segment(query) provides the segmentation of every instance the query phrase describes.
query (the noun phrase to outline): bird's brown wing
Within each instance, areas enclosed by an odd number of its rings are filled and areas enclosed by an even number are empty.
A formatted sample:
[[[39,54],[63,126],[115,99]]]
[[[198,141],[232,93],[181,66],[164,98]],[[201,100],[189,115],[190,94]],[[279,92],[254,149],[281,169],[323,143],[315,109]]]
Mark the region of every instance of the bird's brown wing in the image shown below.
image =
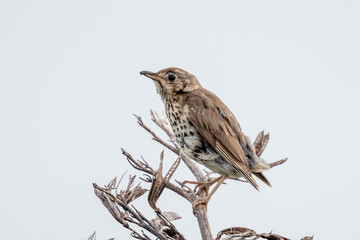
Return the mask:
[[[226,112],[230,112],[220,99],[216,99],[218,101],[213,101],[214,99],[210,99],[207,94],[201,93],[193,93],[186,98],[186,102],[189,108],[189,121],[194,125],[201,135],[218,153],[222,158],[226,161],[242,176],[248,181],[259,191],[258,185],[252,176],[244,153],[237,137],[229,122],[222,113],[223,108]],[[217,97],[213,95],[211,97]]]

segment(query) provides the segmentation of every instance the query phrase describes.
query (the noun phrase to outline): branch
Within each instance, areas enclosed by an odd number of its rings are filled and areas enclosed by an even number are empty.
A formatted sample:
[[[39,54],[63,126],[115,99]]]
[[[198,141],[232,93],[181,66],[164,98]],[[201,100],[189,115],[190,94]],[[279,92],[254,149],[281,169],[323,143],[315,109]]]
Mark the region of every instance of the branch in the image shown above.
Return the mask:
[[[123,155],[125,155],[127,159],[131,166],[138,170],[149,174],[153,177],[156,173],[147,163],[145,160],[139,161],[140,160],[135,160],[127,151],[122,148],[121,148]],[[181,188],[169,182],[164,186],[167,188],[178,194],[190,202],[192,202],[194,198]],[[146,180],[143,181],[152,182],[152,180],[153,179],[149,178]]]
[[[166,185],[162,185],[162,177],[160,173],[162,173],[162,163],[157,171],[155,171],[149,166],[145,160],[141,161],[135,160],[129,153],[122,149],[123,154],[127,157],[128,162],[138,170],[151,174],[153,177],[153,179],[147,178],[147,182],[154,181],[151,190],[149,196],[149,205],[158,212],[161,212],[155,204],[160,195],[157,195],[158,191],[160,194],[162,191],[160,185],[164,186],[169,189],[175,192],[189,201],[191,204],[195,202],[197,198],[206,198],[205,191],[201,190],[197,197],[194,192],[190,190],[186,191],[182,188],[180,188],[173,184],[169,182],[171,175],[167,174],[166,181]],[[211,235],[210,227],[207,216],[207,211],[205,205],[196,205],[197,218],[199,226],[203,239],[213,239]],[[169,172],[174,172],[171,168]]]
[[[276,240],[290,240],[290,239],[277,234],[272,233],[272,232],[268,233],[264,233],[258,234],[253,230],[248,228],[240,227],[233,227],[231,228],[227,228],[219,232],[215,240],[219,240],[223,239],[223,240],[227,239],[231,239],[236,240],[236,239],[240,240],[244,240],[249,239],[253,240],[261,238],[261,239]],[[308,236],[301,239],[302,240],[311,240],[314,238]],[[226,236],[226,239],[221,237]]]
[[[264,135],[264,130],[263,129],[257,136],[253,144],[255,149],[256,154],[260,157],[265,149],[268,143],[270,138],[270,134],[268,133]],[[275,162],[269,163],[270,168],[280,165],[287,161],[288,158],[285,158]]]
[[[114,218],[126,228],[132,232],[131,234],[134,238],[143,240],[147,240],[151,239],[144,234],[140,234],[135,230],[131,227],[129,223],[132,223],[146,230],[151,233],[159,239],[164,240],[168,239],[164,235],[157,231],[156,227],[148,220],[142,215],[134,208],[134,211],[128,204],[134,199],[141,196],[145,191],[139,185],[132,190],[130,190],[132,183],[131,178],[128,185],[127,191],[122,191],[118,196],[114,196],[111,192],[111,189],[104,188],[100,187],[95,183],[93,183],[94,191],[96,196],[102,201],[103,205],[107,208]],[[119,206],[125,211],[122,211],[117,207]],[[126,196],[133,196],[130,199]],[[128,201],[124,200],[127,199]]]
[[[202,182],[209,181],[211,172],[204,174],[191,159],[184,154],[181,148],[176,141],[170,125],[164,117],[160,117],[155,113],[151,111],[151,118],[153,122],[165,132],[170,139],[170,142],[162,139],[144,123],[140,117],[135,115],[140,126],[152,135],[152,139],[178,155],[178,157],[163,178],[163,164],[164,152],[161,153],[159,166],[155,171],[144,159],[138,160],[134,159],[127,151],[121,149],[123,154],[131,166],[135,169],[144,173],[145,177],[140,179],[151,184],[150,190],[148,196],[148,202],[151,208],[155,210],[156,218],[151,220],[147,218],[133,205],[128,205],[132,202],[143,195],[148,190],[143,188],[138,184],[134,188],[135,176],[129,178],[128,186],[123,190],[118,191],[119,185],[123,177],[117,182],[115,177],[106,187],[100,187],[95,183],[93,183],[94,191],[96,195],[116,220],[125,228],[131,231],[131,236],[136,239],[145,240],[152,240],[147,234],[148,232],[158,239],[163,240],[168,239],[181,240],[185,240],[184,237],[171,222],[171,221],[181,218],[178,214],[170,212],[163,212],[156,204],[165,188],[169,189],[185,199],[192,204],[201,198],[206,198],[206,191],[202,188],[198,191],[193,190],[186,186],[182,186],[182,182],[174,180],[177,184],[170,182],[171,178],[182,160],[193,174],[197,181]],[[252,239],[287,240],[289,239],[271,232],[258,234],[254,230],[242,227],[234,227],[222,230],[217,235],[216,240],[227,239]],[[196,216],[201,234],[203,240],[213,240],[207,215],[207,210],[204,204],[199,204],[195,206]],[[261,131],[252,145],[247,138],[248,143],[253,147],[259,158],[267,146],[270,137],[269,133],[265,134]],[[269,164],[270,168],[280,165],[285,162],[287,158]],[[301,240],[310,240],[314,237],[305,237]],[[137,231],[134,226],[144,230]],[[95,234],[90,237],[96,237]]]

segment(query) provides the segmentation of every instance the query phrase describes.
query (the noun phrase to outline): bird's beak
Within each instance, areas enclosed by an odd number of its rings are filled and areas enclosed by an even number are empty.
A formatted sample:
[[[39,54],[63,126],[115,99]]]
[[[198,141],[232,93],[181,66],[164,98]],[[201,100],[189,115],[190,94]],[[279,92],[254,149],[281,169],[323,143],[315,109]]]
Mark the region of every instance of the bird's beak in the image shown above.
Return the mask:
[[[158,76],[154,73],[149,71],[141,71],[140,74],[145,76],[154,80],[160,81],[164,81],[164,79]]]

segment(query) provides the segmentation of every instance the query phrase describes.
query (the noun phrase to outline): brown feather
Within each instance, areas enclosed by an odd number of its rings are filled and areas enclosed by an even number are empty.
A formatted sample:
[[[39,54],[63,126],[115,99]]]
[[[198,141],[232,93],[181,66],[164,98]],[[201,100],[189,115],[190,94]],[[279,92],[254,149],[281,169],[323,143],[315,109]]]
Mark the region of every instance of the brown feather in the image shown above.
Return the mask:
[[[253,172],[254,175],[270,187],[272,187],[271,183],[269,181],[266,177],[262,172]]]
[[[187,96],[186,101],[188,105],[190,114],[189,121],[197,128],[199,132],[205,139],[218,153],[222,158],[226,161],[242,176],[247,180],[258,190],[258,186],[255,180],[251,175],[251,172],[249,167],[243,150],[239,142],[239,139],[245,141],[245,137],[241,131],[240,127],[232,113],[218,97],[205,89],[200,89],[193,92]]]

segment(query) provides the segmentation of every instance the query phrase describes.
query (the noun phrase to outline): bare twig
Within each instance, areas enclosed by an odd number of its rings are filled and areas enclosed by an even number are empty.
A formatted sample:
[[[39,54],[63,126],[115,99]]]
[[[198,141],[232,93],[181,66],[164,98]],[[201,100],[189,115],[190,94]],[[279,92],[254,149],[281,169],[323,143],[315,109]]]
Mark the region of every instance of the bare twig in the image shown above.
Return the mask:
[[[153,137],[152,139],[158,142],[175,153],[178,154],[178,149],[176,147],[172,146],[166,142],[164,141],[159,137],[148,127],[144,124],[140,116],[138,116],[134,114],[134,115],[137,119],[139,125],[151,134]],[[154,120],[154,119],[152,120],[156,123]],[[157,125],[160,127],[162,126]]]
[[[268,132],[265,136],[264,134],[264,130],[257,135],[257,136],[254,142],[255,149],[258,156],[260,157],[263,152],[265,149],[268,143],[270,136]]]
[[[165,213],[158,212],[156,218],[152,220],[157,228],[163,233],[171,239],[181,240],[185,240],[184,236],[182,235],[170,221],[182,218],[178,214],[171,212],[163,212]]]
[[[258,236],[265,239],[272,240],[290,240],[290,239],[277,234],[269,233],[261,233],[263,234],[259,234]]]
[[[246,228],[240,227],[235,227],[231,228],[228,228],[223,230],[218,233],[216,239],[214,240],[220,240],[223,235],[226,236],[228,236],[232,238],[242,238],[252,237],[256,236],[256,232],[254,230]]]
[[[309,237],[311,236],[307,236],[305,237],[304,237],[300,240],[313,240],[313,236]]]
[[[160,165],[158,169],[153,175],[153,179],[151,188],[148,196],[148,200],[149,204],[156,212],[160,212],[160,210],[156,205],[156,203],[161,194],[168,183],[169,183],[170,179],[174,173],[180,162],[180,158],[178,158],[169,170],[164,179],[162,175],[164,151],[162,151],[160,158]]]
[[[88,237],[88,240],[96,240],[96,231],[94,231],[93,234]]]
[[[134,166],[134,168],[140,171],[145,172],[151,175],[152,176],[154,176],[155,172],[144,160],[142,161],[136,160],[126,151],[122,148],[121,147],[122,152],[127,158],[127,159],[131,166]],[[165,187],[169,189],[183,197],[190,202],[194,201],[193,200],[191,196],[185,191],[181,188],[169,182],[168,182],[166,186]]]
[[[272,168],[274,167],[282,164],[288,160],[288,158],[285,158],[278,161],[274,162],[273,162],[269,164],[271,169]]]
[[[264,233],[258,234],[253,230],[248,228],[240,227],[234,227],[232,228],[227,228],[219,232],[215,240],[220,240],[237,239],[242,240],[249,239],[253,240],[261,238],[261,239],[276,240],[290,240],[290,239],[277,234],[272,233],[272,232],[268,233]],[[312,237],[305,237],[300,240],[311,240],[314,238]],[[224,236],[225,238],[222,237]]]
[[[141,235],[132,228],[130,227],[129,222],[133,223],[153,234],[153,235],[162,240],[166,240],[167,238],[156,230],[155,226],[148,220],[144,221],[144,216],[138,214],[138,210],[134,210],[127,204],[129,203],[122,201],[123,197],[119,196],[115,196],[110,192],[112,191],[105,188],[100,187],[95,183],[93,183],[94,190],[96,195],[102,201],[104,205],[118,222],[122,224],[126,228],[132,232],[132,236],[137,239],[146,239],[144,240],[150,239],[143,235]],[[125,212],[120,211],[117,205],[119,205]],[[132,195],[128,193],[122,193],[125,195]],[[133,218],[131,220],[130,216]],[[128,186],[132,184],[130,183]]]

